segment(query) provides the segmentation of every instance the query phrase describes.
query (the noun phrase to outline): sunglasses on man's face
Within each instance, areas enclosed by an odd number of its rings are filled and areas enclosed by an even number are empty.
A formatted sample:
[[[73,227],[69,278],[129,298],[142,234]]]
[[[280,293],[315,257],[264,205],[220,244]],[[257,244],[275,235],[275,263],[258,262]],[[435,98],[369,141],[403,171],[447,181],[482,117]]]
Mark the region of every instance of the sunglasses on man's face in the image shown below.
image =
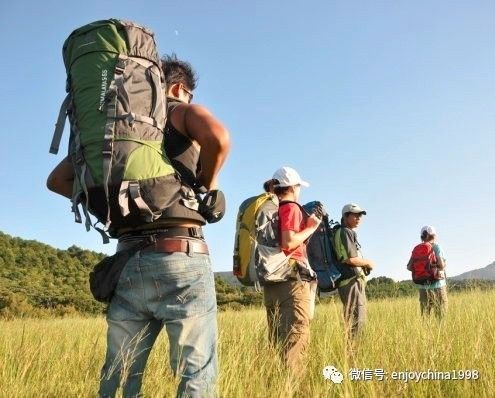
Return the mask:
[[[194,95],[193,94],[192,92],[187,89],[187,88],[183,85],[181,86],[183,91],[188,95],[188,103],[191,103]]]

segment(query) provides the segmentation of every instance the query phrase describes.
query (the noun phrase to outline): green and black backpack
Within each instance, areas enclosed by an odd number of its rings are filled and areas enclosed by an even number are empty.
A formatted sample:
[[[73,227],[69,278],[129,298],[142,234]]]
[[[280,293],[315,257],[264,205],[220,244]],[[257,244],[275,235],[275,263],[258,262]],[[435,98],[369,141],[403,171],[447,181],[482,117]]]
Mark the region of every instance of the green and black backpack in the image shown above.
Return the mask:
[[[179,177],[165,153],[163,135],[167,113],[165,81],[153,34],[150,30],[130,22],[110,19],[91,23],[73,31],[63,44],[63,57],[67,75],[66,89],[68,94],[61,107],[52,142],[50,152],[57,154],[67,115],[70,122],[69,156],[75,171],[72,206],[76,222],[83,222],[79,210],[80,204],[84,213],[87,231],[92,226],[104,236],[104,241],[109,241],[104,229],[113,237],[120,227],[132,227],[157,220],[161,215],[163,210],[182,197],[194,197],[194,193],[182,185]],[[98,221],[93,225],[89,213],[93,214]],[[104,227],[97,227],[98,222]]]

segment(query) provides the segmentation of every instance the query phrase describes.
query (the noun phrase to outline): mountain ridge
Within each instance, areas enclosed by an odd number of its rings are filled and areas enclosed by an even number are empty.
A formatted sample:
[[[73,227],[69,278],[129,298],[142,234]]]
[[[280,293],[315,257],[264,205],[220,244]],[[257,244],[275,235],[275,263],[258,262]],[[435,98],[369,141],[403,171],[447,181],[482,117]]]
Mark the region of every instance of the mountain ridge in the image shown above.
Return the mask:
[[[495,261],[482,268],[473,269],[452,277],[449,277],[449,279],[456,280],[465,280],[469,279],[486,280],[495,280]]]

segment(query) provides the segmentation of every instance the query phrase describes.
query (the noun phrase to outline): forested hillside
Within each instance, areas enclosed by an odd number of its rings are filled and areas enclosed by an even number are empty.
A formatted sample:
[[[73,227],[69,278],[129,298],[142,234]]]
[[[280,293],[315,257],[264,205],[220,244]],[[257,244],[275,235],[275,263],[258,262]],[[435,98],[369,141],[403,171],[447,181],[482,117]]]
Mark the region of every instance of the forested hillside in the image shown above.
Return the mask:
[[[72,312],[78,312],[92,314],[101,313],[105,307],[93,299],[89,290],[88,279],[88,273],[92,268],[104,255],[73,246],[66,250],[60,250],[39,242],[15,238],[0,232],[0,313],[4,316],[42,315],[51,313],[61,315]]]
[[[73,313],[88,314],[100,314],[104,312],[106,306],[93,299],[89,289],[88,278],[89,273],[93,267],[105,255],[73,246],[64,251],[39,242],[10,236],[0,232],[0,317],[7,318],[23,316],[38,316],[65,315]],[[244,305],[253,305],[261,303],[261,294],[254,291],[233,286],[220,279],[216,279],[217,299],[221,310],[228,307],[239,308]]]
[[[95,315],[103,313],[106,306],[94,300],[89,290],[88,275],[92,267],[105,255],[73,246],[64,251],[39,242],[10,236],[0,232],[0,318],[7,318],[27,316],[33,317],[56,316],[75,314]],[[232,282],[232,277],[216,277],[217,300],[220,310],[228,308],[237,309],[251,305],[262,305],[262,294],[251,288],[243,287]],[[370,278],[367,287],[367,295],[371,299],[406,296],[417,294],[416,289],[410,281],[396,282],[387,277]],[[475,288],[490,288],[494,286],[494,281],[449,281],[449,291],[456,291]],[[327,296],[322,296],[323,302],[334,298]]]

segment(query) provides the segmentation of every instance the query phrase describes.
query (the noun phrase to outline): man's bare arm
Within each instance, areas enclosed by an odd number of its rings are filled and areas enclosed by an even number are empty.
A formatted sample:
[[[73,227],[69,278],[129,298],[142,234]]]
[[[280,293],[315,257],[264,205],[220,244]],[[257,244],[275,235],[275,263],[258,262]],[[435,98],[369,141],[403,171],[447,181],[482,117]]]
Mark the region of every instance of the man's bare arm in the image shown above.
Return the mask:
[[[446,266],[446,262],[442,257],[438,257],[437,260],[437,265],[438,269],[443,270],[444,270]]]
[[[199,176],[200,182],[209,190],[218,188],[217,176],[230,150],[230,138],[227,130],[205,107],[198,105],[190,105],[185,109],[184,118],[184,127],[189,137],[197,142],[201,148],[200,156],[201,168],[201,173]]]
[[[73,185],[74,179],[74,172],[72,164],[68,157],[66,157],[55,167],[48,177],[46,184],[48,189],[56,193],[66,197],[70,199],[72,196]]]
[[[368,259],[357,257],[353,257],[346,259],[344,262],[349,265],[355,267],[363,267],[367,268],[371,270],[373,269],[374,265],[373,261]]]

